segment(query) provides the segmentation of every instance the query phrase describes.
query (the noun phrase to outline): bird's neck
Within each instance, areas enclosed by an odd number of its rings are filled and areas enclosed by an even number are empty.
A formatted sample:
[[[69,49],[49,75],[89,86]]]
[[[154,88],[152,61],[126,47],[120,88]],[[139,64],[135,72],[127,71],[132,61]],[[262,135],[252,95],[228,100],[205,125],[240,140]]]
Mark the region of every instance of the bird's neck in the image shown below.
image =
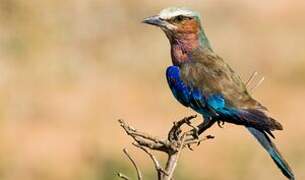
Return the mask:
[[[211,51],[212,51],[210,44],[203,30],[201,30],[196,33],[188,33],[176,34],[175,36],[169,37],[170,42],[171,46],[171,51],[172,61],[174,65],[179,65],[185,63],[193,61],[190,57],[191,53],[199,49],[204,51],[202,52]]]

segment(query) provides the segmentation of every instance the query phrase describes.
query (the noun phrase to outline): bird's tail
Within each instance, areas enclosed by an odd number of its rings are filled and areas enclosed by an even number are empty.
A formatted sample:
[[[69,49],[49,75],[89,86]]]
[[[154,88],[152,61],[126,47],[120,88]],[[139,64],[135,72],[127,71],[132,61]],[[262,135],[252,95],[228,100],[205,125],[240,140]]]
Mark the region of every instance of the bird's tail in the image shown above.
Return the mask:
[[[273,160],[280,169],[282,172],[288,179],[293,180],[295,179],[294,175],[291,169],[288,164],[284,159],[273,143],[267,135],[267,134],[263,132],[252,127],[247,127],[247,128],[250,132],[264,148],[269,154]]]

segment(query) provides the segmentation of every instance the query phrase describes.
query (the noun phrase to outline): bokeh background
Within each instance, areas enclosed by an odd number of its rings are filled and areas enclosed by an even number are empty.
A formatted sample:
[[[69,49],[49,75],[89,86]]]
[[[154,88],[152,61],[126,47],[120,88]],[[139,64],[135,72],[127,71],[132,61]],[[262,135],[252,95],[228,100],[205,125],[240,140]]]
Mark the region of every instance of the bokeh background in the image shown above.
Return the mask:
[[[171,63],[167,39],[160,30],[140,23],[143,18],[157,13],[160,9],[170,6],[187,6],[202,13],[204,27],[214,49],[220,55],[246,80],[254,70],[267,80],[252,94],[265,105],[284,126],[284,131],[275,132],[276,138],[275,142],[292,167],[298,179],[305,179],[305,115],[304,111],[305,89],[305,1],[274,0],[266,1],[244,0],[165,1],[159,0],[43,0],[0,0],[0,179],[11,180],[35,180],[105,180],[118,179],[115,175],[118,170],[134,178],[135,173],[130,163],[122,152],[122,148],[127,147],[140,165],[147,179],[154,179],[153,165],[145,154],[130,145],[131,141],[117,123],[117,118],[123,118],[136,127],[161,137],[165,136],[173,121],[195,113],[176,102],[167,86],[164,71]],[[216,136],[214,140],[205,142],[193,152],[185,151],[180,159],[175,179],[237,180],[252,179],[260,180],[273,179],[285,179],[264,151],[243,127],[226,124],[224,128],[213,127],[207,132]],[[165,157],[158,155],[163,161]]]

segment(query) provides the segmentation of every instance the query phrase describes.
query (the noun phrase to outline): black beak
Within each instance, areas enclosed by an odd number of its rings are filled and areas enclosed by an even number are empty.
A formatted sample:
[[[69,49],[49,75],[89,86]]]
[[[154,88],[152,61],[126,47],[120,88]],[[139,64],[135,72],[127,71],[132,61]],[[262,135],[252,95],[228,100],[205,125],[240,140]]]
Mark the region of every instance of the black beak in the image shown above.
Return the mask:
[[[143,23],[144,23],[152,25],[158,26],[160,27],[165,25],[165,22],[161,19],[160,18],[160,17],[156,15],[157,16],[153,16],[145,18],[142,22]]]

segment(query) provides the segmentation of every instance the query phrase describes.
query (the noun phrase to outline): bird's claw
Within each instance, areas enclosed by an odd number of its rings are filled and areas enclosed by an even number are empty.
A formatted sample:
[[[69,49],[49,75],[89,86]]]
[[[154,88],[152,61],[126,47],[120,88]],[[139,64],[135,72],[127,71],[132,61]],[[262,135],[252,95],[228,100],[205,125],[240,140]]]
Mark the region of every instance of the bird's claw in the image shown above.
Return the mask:
[[[190,144],[187,144],[188,149],[192,151],[194,151],[194,149],[192,148]]]
[[[226,123],[223,121],[219,120],[218,119],[217,124],[220,128],[223,128],[223,125]]]
[[[192,138],[199,139],[199,128],[197,126],[193,126],[189,120],[188,122],[185,123],[193,129],[189,131],[191,131],[190,134],[192,136],[194,137]]]
[[[199,131],[198,133],[199,129],[198,127],[192,127],[194,128],[190,131],[192,131],[191,135],[192,135],[194,139],[199,139]]]

